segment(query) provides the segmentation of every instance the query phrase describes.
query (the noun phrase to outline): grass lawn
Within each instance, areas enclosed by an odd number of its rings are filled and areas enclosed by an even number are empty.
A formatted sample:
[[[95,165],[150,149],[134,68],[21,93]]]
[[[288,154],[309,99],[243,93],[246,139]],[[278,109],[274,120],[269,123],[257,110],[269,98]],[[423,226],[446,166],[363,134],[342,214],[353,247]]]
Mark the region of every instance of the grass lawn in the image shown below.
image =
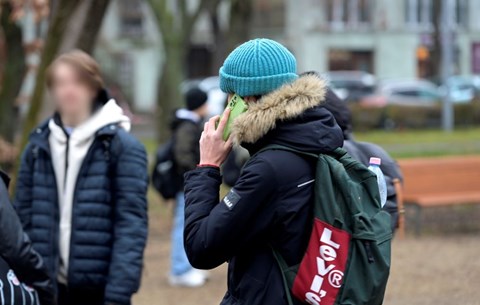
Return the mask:
[[[376,143],[384,148],[395,158],[427,157],[431,157],[451,155],[471,155],[480,153],[480,128],[471,128],[469,129],[458,129],[451,133],[446,133],[440,130],[419,130],[397,131],[375,131],[363,133],[355,133],[356,140]],[[142,139],[148,152],[152,153],[156,150],[157,145],[154,139]]]
[[[365,133],[356,133],[355,135],[357,140],[376,143],[386,149],[394,158],[429,157],[451,155],[468,155],[480,153],[480,128],[472,128],[470,129],[458,129],[450,133],[446,133],[440,130],[394,131],[376,131]]]

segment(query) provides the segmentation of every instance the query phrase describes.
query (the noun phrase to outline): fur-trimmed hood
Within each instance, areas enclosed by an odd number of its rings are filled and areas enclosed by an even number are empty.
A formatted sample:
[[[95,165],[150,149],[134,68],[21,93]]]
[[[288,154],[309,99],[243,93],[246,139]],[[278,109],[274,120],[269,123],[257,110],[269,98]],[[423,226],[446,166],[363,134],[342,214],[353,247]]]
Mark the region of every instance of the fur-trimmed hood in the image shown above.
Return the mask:
[[[343,137],[342,132],[329,111],[322,107],[327,88],[326,82],[315,75],[307,75],[300,78],[294,82],[283,86],[271,93],[262,97],[258,102],[250,104],[248,111],[237,118],[234,122],[232,128],[232,135],[234,143],[245,147],[250,150],[256,150],[268,144],[281,144],[306,151],[318,153],[328,152],[343,145]]]

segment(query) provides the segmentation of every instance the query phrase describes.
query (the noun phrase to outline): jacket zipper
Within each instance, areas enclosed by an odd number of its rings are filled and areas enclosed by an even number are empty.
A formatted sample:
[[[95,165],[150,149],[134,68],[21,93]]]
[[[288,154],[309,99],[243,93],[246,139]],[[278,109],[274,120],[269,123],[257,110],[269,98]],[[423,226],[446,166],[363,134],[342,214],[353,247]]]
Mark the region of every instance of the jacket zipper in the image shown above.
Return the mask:
[[[72,202],[71,225],[70,243],[69,248],[70,248],[68,261],[67,278],[67,286],[69,286],[69,282],[72,277],[71,271],[72,253],[73,255],[72,246],[74,243],[75,221],[74,212],[77,205],[75,204],[77,197],[77,191],[78,187],[79,177],[81,177],[83,173],[86,169],[86,165],[92,157],[93,152],[96,148],[95,145],[99,146],[98,145],[98,141],[95,139],[88,150],[78,172],[76,182],[73,191]],[[68,144],[67,149],[68,151]]]
[[[69,156],[70,136],[66,133],[67,138],[66,145],[65,161],[64,168],[64,174],[63,189],[63,193],[65,193],[66,189],[68,172],[69,164]]]

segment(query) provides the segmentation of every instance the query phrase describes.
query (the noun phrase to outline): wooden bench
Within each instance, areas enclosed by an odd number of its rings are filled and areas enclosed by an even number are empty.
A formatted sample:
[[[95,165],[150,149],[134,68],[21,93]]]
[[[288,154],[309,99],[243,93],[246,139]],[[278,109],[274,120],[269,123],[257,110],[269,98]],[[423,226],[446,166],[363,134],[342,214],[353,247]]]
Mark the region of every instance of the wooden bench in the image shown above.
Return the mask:
[[[421,213],[423,208],[480,203],[480,156],[457,156],[455,157],[407,159],[399,161],[404,177],[404,183],[402,196],[406,205],[412,205],[416,207],[415,226],[415,231],[417,235],[421,233]]]

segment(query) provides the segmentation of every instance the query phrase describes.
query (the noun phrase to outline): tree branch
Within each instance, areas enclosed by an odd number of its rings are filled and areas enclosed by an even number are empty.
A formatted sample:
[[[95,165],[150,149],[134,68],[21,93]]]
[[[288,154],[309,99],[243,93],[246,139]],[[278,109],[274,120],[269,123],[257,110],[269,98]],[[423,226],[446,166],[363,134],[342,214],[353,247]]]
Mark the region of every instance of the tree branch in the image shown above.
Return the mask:
[[[173,30],[173,27],[171,22],[172,18],[171,17],[172,13],[168,11],[166,0],[149,0],[150,6],[151,6],[156,17],[156,19],[162,33],[172,30]],[[169,17],[170,14],[170,19]]]
[[[80,35],[76,44],[76,47],[85,51],[89,53],[92,53],[103,19],[109,4],[111,0],[96,0],[92,1],[88,10],[87,15],[88,20],[85,20],[83,30]]]
[[[190,14],[186,20],[184,20],[184,28],[187,33],[191,33],[196,22],[201,13],[215,0],[200,0],[200,3],[199,3],[197,8],[191,16]]]

